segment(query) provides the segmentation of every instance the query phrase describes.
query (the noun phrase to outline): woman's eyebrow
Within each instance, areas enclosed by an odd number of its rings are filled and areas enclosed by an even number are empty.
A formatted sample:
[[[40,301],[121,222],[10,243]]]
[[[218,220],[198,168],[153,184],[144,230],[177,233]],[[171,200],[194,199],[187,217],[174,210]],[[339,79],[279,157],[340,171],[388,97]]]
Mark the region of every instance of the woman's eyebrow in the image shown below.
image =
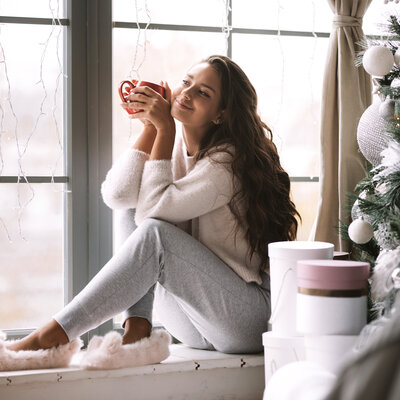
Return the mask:
[[[216,92],[215,89],[208,85],[203,83],[200,83],[200,85],[205,87],[209,89],[215,93]],[[186,76],[190,78],[191,79],[193,79],[193,75],[187,74]]]

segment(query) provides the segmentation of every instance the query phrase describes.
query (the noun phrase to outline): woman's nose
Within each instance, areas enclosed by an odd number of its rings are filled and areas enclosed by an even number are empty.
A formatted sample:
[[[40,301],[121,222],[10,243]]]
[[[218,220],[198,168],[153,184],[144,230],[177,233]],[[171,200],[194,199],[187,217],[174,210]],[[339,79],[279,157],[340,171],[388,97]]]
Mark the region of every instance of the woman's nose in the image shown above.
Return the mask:
[[[190,100],[191,98],[191,93],[190,88],[185,88],[182,92],[183,96],[187,99]]]

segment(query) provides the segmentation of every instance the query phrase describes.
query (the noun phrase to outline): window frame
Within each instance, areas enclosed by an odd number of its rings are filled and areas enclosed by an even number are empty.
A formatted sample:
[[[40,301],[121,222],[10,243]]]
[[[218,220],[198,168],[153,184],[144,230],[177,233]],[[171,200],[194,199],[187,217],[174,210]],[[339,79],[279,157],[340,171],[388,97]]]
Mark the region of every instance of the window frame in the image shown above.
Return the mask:
[[[66,202],[66,215],[65,266],[65,304],[77,295],[112,256],[112,211],[103,203],[100,193],[100,186],[112,162],[112,110],[111,97],[112,63],[111,0],[89,0],[79,1],[67,0],[67,14],[71,20],[71,27],[67,39],[67,52],[66,57],[69,73],[67,92],[68,96],[67,113],[67,137],[71,140],[67,145],[67,170],[70,177],[69,188],[74,196],[69,196]],[[112,321],[108,321],[83,336],[85,341],[94,335],[102,335],[113,328]]]

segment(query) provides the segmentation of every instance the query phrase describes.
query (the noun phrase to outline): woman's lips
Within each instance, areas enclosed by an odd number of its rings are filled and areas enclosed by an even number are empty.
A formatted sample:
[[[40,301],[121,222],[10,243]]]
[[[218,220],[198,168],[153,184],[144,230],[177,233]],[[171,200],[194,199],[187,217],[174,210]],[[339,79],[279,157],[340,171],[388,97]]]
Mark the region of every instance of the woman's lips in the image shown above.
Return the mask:
[[[192,108],[179,101],[177,98],[176,100],[175,100],[179,108],[186,110],[192,110]]]

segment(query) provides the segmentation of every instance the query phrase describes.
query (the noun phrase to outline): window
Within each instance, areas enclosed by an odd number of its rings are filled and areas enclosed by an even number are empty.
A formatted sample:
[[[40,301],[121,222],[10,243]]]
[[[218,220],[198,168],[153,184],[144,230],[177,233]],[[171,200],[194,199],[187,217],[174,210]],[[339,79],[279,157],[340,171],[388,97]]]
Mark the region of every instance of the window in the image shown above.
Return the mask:
[[[141,126],[139,122],[129,120],[120,108],[117,87],[122,79],[138,77],[153,81],[168,80],[172,88],[191,64],[212,53],[227,54],[242,66],[258,92],[260,114],[273,131],[282,162],[292,178],[292,193],[303,219],[298,239],[307,239],[316,213],[319,169],[319,108],[324,66],[332,15],[327,1],[281,1],[232,0],[228,9],[226,1],[138,0],[104,0],[100,2],[61,0],[0,0],[0,297],[0,328],[17,334],[41,324],[81,290],[112,254],[112,213],[101,201],[100,186],[112,162],[135,138]],[[378,34],[374,23],[382,20],[380,2],[373,2],[364,20],[367,33]],[[111,328],[113,323],[108,322],[96,332],[101,333]]]
[[[111,145],[111,110],[111,85],[106,85],[111,79],[111,2],[105,1],[100,3],[84,1],[42,0],[33,3],[28,0],[12,1],[0,1],[0,142],[1,148],[0,169],[0,297],[0,329],[6,329],[11,336],[23,334],[46,321],[86,285],[89,280],[111,256],[111,213],[102,203],[99,194],[101,181],[110,165]],[[108,329],[107,324],[96,332]],[[104,31],[98,27],[110,27]]]
[[[28,1],[1,1],[0,6],[1,13],[0,38],[0,146],[1,151],[0,168],[0,197],[1,201],[0,224],[0,307],[1,329],[29,328],[42,323],[63,304],[63,275],[64,199],[67,186],[65,147],[65,110],[63,104],[65,93],[65,53],[64,42],[68,21],[65,17],[63,2],[36,2],[34,6]]]

